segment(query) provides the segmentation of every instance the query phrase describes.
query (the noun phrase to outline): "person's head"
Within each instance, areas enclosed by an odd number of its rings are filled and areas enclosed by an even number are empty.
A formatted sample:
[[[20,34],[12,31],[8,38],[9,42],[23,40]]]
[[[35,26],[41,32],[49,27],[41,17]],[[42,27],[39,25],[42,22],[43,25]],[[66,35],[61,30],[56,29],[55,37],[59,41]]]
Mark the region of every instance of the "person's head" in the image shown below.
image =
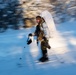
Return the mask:
[[[39,23],[42,21],[42,17],[41,16],[37,16],[36,18],[36,22]]]

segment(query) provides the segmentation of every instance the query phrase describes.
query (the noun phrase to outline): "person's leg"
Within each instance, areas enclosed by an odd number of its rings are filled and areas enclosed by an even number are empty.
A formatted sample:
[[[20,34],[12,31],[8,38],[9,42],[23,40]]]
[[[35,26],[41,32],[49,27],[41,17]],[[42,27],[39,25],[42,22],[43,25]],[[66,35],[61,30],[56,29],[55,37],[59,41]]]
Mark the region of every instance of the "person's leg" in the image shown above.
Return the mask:
[[[48,59],[47,50],[42,50],[42,57],[38,60],[42,62],[48,61]]]
[[[45,59],[48,58],[47,50],[43,50],[43,56]]]

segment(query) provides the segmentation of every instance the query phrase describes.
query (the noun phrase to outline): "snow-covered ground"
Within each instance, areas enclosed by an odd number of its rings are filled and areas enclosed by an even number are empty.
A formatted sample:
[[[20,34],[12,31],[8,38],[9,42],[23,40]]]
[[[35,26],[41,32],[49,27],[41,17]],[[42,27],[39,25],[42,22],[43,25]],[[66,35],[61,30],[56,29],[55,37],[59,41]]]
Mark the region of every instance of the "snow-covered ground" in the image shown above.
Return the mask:
[[[52,48],[49,51],[48,49],[48,53],[49,59],[52,61],[43,64],[39,64],[35,62],[41,55],[41,54],[40,50],[39,45],[37,46],[35,38],[33,42],[33,43],[29,44],[31,45],[27,45],[26,41],[29,33],[33,32],[35,28],[34,27],[32,28],[23,29],[17,30],[13,30],[9,29],[5,32],[4,33],[0,33],[0,75],[76,75],[76,22],[66,22],[68,23],[59,24],[61,25],[56,25],[57,29],[57,33],[56,36],[52,37],[49,42]]]

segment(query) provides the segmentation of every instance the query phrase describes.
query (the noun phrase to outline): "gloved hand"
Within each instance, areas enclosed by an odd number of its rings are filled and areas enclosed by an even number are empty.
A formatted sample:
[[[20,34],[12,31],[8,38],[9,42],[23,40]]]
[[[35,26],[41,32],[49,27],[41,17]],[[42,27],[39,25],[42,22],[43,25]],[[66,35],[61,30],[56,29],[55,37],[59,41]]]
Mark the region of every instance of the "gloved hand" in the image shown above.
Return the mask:
[[[28,36],[27,43],[28,45],[32,43],[32,39],[29,37],[32,37],[32,33],[31,32]]]
[[[28,42],[27,40],[27,43],[28,45],[32,43],[32,42],[31,38]]]

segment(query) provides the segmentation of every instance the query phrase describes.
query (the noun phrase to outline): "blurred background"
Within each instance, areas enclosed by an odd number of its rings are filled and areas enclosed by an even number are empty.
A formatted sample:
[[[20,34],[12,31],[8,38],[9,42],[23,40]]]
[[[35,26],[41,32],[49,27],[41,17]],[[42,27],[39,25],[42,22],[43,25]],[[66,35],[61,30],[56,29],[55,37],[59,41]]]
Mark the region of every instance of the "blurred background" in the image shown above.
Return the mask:
[[[7,30],[8,28],[15,29],[15,30],[20,28],[21,27],[25,27],[25,28],[34,26],[35,25],[36,25],[35,21],[35,17],[45,10],[48,10],[53,16],[54,20],[56,24],[62,23],[68,21],[76,21],[76,0],[0,0],[0,32],[3,32]]]

